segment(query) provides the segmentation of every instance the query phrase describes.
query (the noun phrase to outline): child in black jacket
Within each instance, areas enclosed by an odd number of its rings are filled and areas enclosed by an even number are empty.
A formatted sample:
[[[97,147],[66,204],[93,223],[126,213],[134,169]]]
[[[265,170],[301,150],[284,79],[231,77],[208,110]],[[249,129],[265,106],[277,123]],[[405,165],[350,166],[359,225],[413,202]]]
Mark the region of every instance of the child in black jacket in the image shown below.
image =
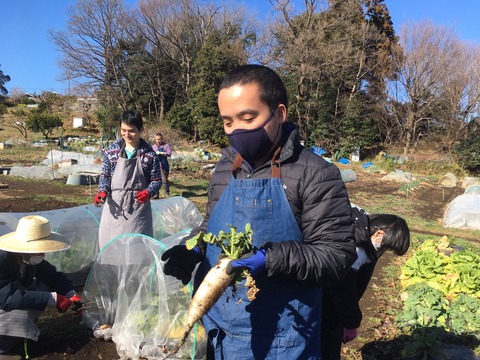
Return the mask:
[[[355,338],[362,319],[362,314],[359,306],[359,302],[365,291],[372,276],[377,260],[387,249],[398,255],[404,255],[410,246],[410,232],[406,221],[401,217],[390,214],[369,214],[364,210],[352,204],[352,219],[355,224],[355,238],[357,254],[357,259],[346,276],[334,286],[325,288],[323,293],[322,330],[322,339],[321,343],[323,360],[340,360],[341,342],[345,343]]]

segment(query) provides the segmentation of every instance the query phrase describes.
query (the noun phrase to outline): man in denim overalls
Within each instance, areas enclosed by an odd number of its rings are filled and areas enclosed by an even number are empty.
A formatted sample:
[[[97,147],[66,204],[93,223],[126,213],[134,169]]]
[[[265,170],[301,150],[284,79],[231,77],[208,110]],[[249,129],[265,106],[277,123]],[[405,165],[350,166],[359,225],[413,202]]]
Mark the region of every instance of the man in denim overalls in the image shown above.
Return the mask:
[[[199,228],[193,230],[190,237],[200,232],[218,233],[222,230],[228,233],[232,224],[241,232],[248,222],[252,228],[254,250],[245,257],[230,262],[228,271],[249,270],[260,290],[252,302],[248,299],[244,282],[229,287],[202,320],[210,341],[207,359],[321,359],[320,340],[322,286],[334,284],[344,276],[356,257],[348,196],[338,168],[302,147],[296,126],[286,122],[288,100],[283,82],[273,70],[260,65],[244,65],[230,72],[219,87],[218,104],[225,131],[231,146],[224,150],[209,185],[209,197],[206,216]],[[182,243],[163,253],[165,274],[175,276],[187,284],[197,263],[201,262],[195,276],[196,286],[202,277],[218,260],[221,251],[216,245],[199,246],[190,251]]]

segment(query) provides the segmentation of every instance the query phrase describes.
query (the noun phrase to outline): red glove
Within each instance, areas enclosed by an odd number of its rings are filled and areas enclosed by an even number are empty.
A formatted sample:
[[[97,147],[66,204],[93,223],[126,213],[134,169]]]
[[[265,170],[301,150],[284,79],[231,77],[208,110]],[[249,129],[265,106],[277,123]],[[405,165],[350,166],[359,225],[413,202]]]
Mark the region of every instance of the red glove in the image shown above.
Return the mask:
[[[71,305],[73,310],[74,310],[76,315],[82,315],[84,307],[85,304],[89,302],[88,301],[83,299],[77,295],[73,295],[69,300],[71,301],[72,305]]]
[[[147,189],[140,191],[139,190],[136,194],[137,201],[141,204],[142,204],[149,200],[151,196]]]
[[[101,207],[104,203],[106,199],[107,195],[108,194],[104,191],[101,191],[95,196],[94,201],[94,205],[97,207]]]
[[[347,342],[351,341],[356,338],[357,334],[357,329],[352,329],[344,328],[343,331],[344,332],[343,339],[343,343],[347,343]]]
[[[83,302],[87,301],[83,299],[82,298],[75,294],[76,295],[74,295],[69,299],[71,302],[80,301],[78,302]]]
[[[57,293],[57,297],[56,306],[59,312],[62,313],[66,312],[70,307],[72,303],[71,302],[68,298],[64,296]]]

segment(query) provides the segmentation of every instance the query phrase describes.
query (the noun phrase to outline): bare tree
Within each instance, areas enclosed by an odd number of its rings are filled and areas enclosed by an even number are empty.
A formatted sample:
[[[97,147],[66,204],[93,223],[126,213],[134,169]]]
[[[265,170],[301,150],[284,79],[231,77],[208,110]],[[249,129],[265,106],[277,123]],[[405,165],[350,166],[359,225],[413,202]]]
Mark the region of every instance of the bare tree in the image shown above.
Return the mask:
[[[276,63],[296,82],[292,107],[295,111],[294,119],[298,126],[303,139],[321,141],[321,145],[331,152],[343,146],[339,142],[344,140],[347,131],[340,130],[345,118],[357,118],[360,123],[366,114],[365,107],[359,97],[366,98],[365,84],[373,80],[382,65],[378,56],[374,56],[378,44],[382,41],[381,34],[372,22],[367,21],[361,1],[357,0],[328,1],[308,0],[304,2],[303,12],[299,13],[288,0],[271,0],[279,15],[276,23],[273,28],[278,43],[274,45],[277,52]],[[378,105],[373,101],[371,107]],[[378,81],[379,88],[383,83]]]
[[[13,102],[14,104],[18,104],[21,98],[25,95],[25,91],[21,88],[20,88],[17,87],[10,90],[10,99],[14,101]]]
[[[322,24],[319,19],[319,11],[318,2],[314,0],[305,1],[305,8],[300,17],[290,0],[270,0],[278,14],[276,22],[272,24],[271,32],[275,34],[274,52],[268,54],[271,62],[284,69],[285,72],[295,74],[296,80],[294,97],[296,101],[294,106],[295,112],[295,118],[300,130],[302,138],[308,138],[311,126],[316,117],[316,110],[313,103],[308,101],[308,97],[318,98],[321,88],[313,84],[321,84],[318,80],[322,77],[325,66],[325,54],[320,46],[320,40],[324,36]]]
[[[146,42],[144,55],[147,60],[145,64],[145,70],[149,75],[144,79],[148,84],[151,98],[158,102],[159,110],[158,117],[162,119],[165,109],[165,102],[173,96],[176,103],[185,103],[191,96],[192,78],[194,64],[199,53],[206,45],[208,38],[222,29],[225,34],[239,34],[236,38],[232,35],[226,37],[229,44],[236,47],[240,44],[249,43],[245,39],[250,33],[253,26],[239,6],[230,4],[226,5],[202,2],[197,0],[183,0],[179,1],[167,0],[144,0],[139,3],[137,17],[138,33]],[[246,50],[239,48],[242,53]]]
[[[5,123],[5,125],[15,129],[19,132],[25,141],[29,140],[28,139],[28,130],[26,124],[26,122],[28,115],[27,111],[21,108],[20,109],[12,110],[11,115],[15,118],[11,121],[7,123]]]
[[[127,101],[125,91],[121,91],[124,86],[124,79],[121,69],[121,56],[118,42],[127,37],[126,28],[129,22],[122,0],[79,0],[75,5],[69,8],[69,19],[65,31],[56,31],[50,30],[50,36],[62,54],[60,62],[63,69],[63,79],[75,81],[103,91],[106,95],[107,103],[117,103],[126,108]]]
[[[194,56],[205,42],[206,37],[214,22],[214,18],[218,13],[221,7],[211,4],[204,6],[200,6],[195,0],[182,0],[178,1],[170,0],[144,0],[139,3],[140,16],[140,20],[142,24],[143,34],[149,43],[150,48],[154,57],[161,56],[178,65],[181,77],[182,91],[185,97],[187,97],[190,84],[191,69]]]
[[[444,137],[446,146],[446,150],[450,151],[453,145],[465,132],[471,122],[478,116],[480,95],[480,48],[471,45],[459,42],[457,46],[455,65],[451,70],[445,80],[442,100],[441,111],[439,117],[442,121],[442,126],[444,129]]]
[[[432,115],[437,106],[441,103],[444,90],[444,85],[455,65],[458,54],[458,40],[454,33],[453,29],[435,25],[428,21],[417,23],[406,23],[402,29],[399,43],[404,51],[397,51],[394,58],[395,66],[401,69],[398,78],[392,82],[389,94],[393,114],[397,119],[401,132],[401,140],[404,150],[404,154],[408,154],[417,138],[419,125],[428,125],[433,119]]]

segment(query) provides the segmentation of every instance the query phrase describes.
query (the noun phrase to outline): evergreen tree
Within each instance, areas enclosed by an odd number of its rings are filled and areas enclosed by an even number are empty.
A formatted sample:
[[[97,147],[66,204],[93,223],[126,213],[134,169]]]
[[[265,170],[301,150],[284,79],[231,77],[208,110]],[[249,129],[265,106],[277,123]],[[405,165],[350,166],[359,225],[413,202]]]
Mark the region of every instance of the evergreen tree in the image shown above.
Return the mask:
[[[222,80],[227,72],[247,61],[245,49],[246,40],[242,40],[240,26],[227,23],[220,29],[211,31],[204,44],[193,61],[191,82],[188,100],[182,104],[177,102],[168,115],[167,119],[172,127],[182,130],[190,134],[194,140],[205,140],[221,145],[227,145],[226,138],[218,116],[217,97],[217,90]],[[246,38],[250,40],[251,36]]]
[[[1,69],[0,72],[0,95],[2,95],[4,96],[8,94],[8,90],[6,89],[5,84],[11,80],[10,76],[9,75],[5,75]]]

